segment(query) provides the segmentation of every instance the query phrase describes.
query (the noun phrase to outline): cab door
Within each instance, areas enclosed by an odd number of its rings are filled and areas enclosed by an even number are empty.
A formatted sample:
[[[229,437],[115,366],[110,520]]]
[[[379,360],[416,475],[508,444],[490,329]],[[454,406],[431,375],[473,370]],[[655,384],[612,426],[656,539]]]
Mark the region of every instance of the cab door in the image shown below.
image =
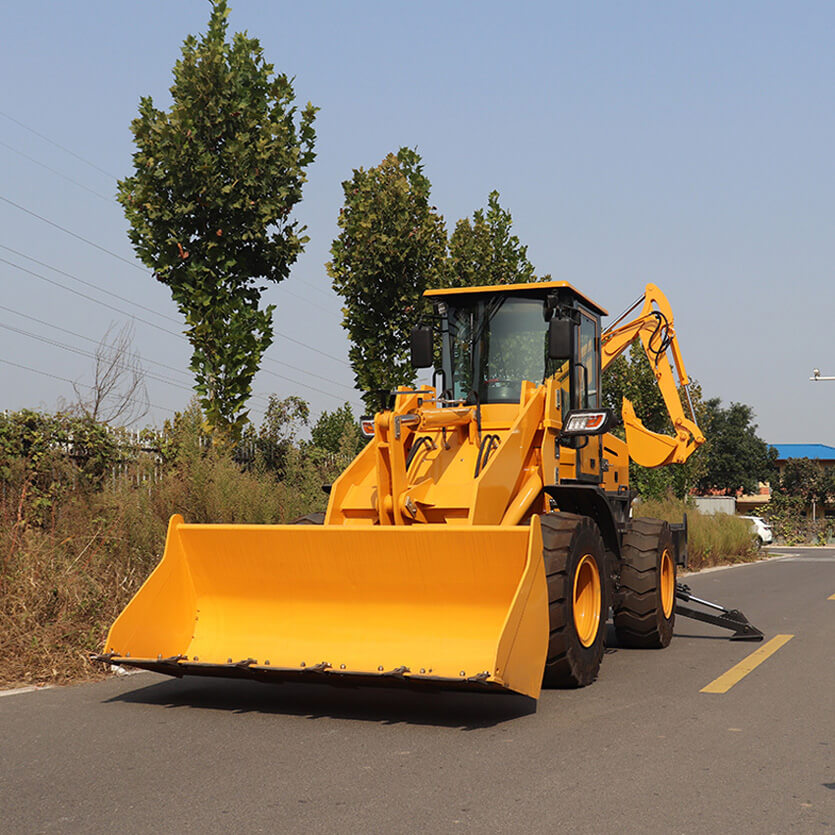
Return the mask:
[[[600,409],[600,326],[599,317],[591,314],[580,308],[580,321],[576,331],[577,335],[576,358],[574,369],[574,381],[577,407],[581,409]],[[602,454],[602,436],[596,435],[582,439],[576,453],[576,476],[578,480],[599,484],[602,480],[601,464]]]

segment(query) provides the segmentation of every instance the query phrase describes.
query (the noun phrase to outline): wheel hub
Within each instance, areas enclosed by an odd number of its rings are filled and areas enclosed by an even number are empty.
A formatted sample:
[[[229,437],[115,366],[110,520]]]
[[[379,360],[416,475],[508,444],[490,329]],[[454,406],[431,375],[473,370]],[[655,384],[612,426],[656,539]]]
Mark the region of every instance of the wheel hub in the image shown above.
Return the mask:
[[[573,613],[574,623],[577,635],[582,645],[588,647],[594,643],[599,629],[601,602],[601,580],[597,562],[591,554],[587,554],[582,557],[577,567],[574,578],[573,595]]]

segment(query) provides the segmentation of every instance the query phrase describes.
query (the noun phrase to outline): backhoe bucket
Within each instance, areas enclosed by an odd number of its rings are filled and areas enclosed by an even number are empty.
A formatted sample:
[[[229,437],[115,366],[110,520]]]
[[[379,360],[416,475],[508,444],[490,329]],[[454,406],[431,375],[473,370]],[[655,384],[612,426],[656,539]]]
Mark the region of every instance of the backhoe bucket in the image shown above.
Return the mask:
[[[182,676],[186,674],[233,676],[279,681],[293,679],[389,684],[400,683],[514,691],[537,699],[540,690],[549,633],[548,604],[538,517],[527,527],[456,527],[433,525],[354,527],[299,525],[229,525],[185,524],[178,514],[171,518],[163,560],[112,626],[101,660]]]
[[[677,439],[660,434],[647,429],[636,415],[632,403],[624,397],[622,409],[622,417],[625,429],[626,440],[630,458],[641,467],[655,468],[672,462],[678,449]]]

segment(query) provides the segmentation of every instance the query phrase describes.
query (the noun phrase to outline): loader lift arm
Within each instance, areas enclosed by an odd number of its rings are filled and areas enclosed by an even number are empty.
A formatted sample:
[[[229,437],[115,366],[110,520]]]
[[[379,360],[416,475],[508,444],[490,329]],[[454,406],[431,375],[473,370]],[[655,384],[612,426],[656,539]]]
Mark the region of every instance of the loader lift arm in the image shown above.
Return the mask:
[[[603,371],[637,339],[641,340],[674,427],[676,435],[672,437],[649,431],[636,415],[632,403],[624,397],[622,413],[630,456],[637,464],[647,467],[656,467],[671,463],[683,463],[705,439],[697,424],[688,389],[690,382],[686,372],[675,330],[672,309],[664,293],[655,284],[648,284],[643,295],[614,322],[601,336],[601,371]],[[671,353],[679,381],[686,394],[690,414],[689,418],[685,415],[667,352]],[[641,304],[641,311],[633,320],[620,323]]]

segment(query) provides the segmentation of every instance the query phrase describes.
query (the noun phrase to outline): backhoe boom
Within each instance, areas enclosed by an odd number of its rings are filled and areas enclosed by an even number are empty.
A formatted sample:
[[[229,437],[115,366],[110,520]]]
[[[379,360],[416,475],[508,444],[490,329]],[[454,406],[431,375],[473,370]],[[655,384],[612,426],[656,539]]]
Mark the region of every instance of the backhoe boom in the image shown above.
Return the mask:
[[[697,424],[688,389],[690,382],[686,372],[674,326],[674,318],[670,304],[661,290],[653,284],[648,284],[642,297],[601,335],[601,367],[603,371],[636,340],[640,339],[650,363],[676,433],[673,438],[649,431],[636,415],[632,403],[624,397],[622,415],[626,431],[630,457],[641,466],[654,467],[670,463],[683,463],[705,439]],[[680,386],[685,392],[691,417],[685,417],[668,354],[672,355]],[[623,324],[619,323],[643,301],[640,313],[633,319]]]

